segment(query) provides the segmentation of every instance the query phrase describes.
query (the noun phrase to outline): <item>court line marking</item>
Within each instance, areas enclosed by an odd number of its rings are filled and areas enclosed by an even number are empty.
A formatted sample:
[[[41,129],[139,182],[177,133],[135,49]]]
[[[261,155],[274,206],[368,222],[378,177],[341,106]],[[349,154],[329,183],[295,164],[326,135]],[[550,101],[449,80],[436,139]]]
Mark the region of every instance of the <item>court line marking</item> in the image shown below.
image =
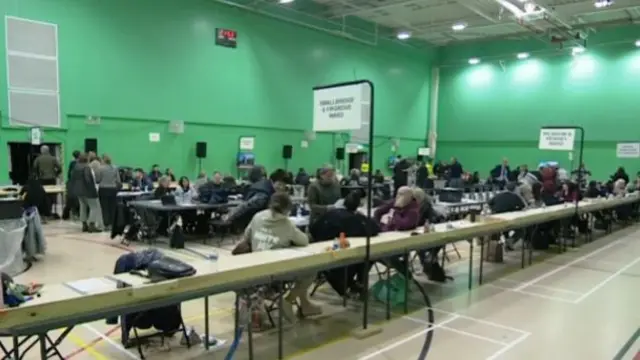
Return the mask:
[[[566,289],[547,286],[541,285],[537,285],[533,284],[535,285],[530,285],[531,287],[536,288],[565,293],[568,294],[576,295],[580,295],[583,293],[575,291]],[[500,278],[495,281],[498,282],[502,282],[500,281],[516,284],[523,284],[523,282],[506,278]]]
[[[585,300],[588,297],[594,293],[599,290],[611,281],[613,280],[621,274],[637,264],[640,263],[640,256],[633,261],[629,263],[615,272],[599,283],[592,288],[577,299],[573,303],[578,304]]]
[[[108,357],[103,354],[97,350],[92,346],[83,341],[82,339],[75,335],[69,332],[68,336],[69,340],[77,346],[85,351],[90,355],[97,360],[108,360]]]
[[[503,329],[522,334],[529,333],[523,330],[486,320],[480,319],[475,318],[461,314],[451,312],[434,308],[431,309],[436,312],[448,315],[457,315],[459,318],[473,321],[478,323],[487,325]]]
[[[548,300],[561,302],[569,304],[575,304],[575,300],[567,299],[562,298],[548,295],[541,294],[524,290],[516,290],[518,289],[504,287],[490,283],[485,285],[502,290],[515,293],[532,296]],[[582,295],[577,293],[574,295]]]
[[[415,333],[412,335],[393,342],[390,344],[373,352],[363,356],[359,357],[358,360],[368,360],[373,358],[406,343],[422,336],[442,326],[459,318],[458,316],[454,315],[439,323]]]
[[[530,333],[523,333],[520,337],[505,346],[492,355],[487,358],[486,360],[494,360],[498,358],[522,342],[526,339],[532,334]]]
[[[438,327],[440,328],[455,333],[473,338],[498,345],[506,346],[510,343],[497,340],[491,338],[476,334],[457,329],[442,325]],[[406,316],[403,316],[402,318],[416,323],[429,326],[428,322],[420,319]]]
[[[90,325],[84,323],[83,327],[96,335],[112,346],[131,359],[135,360],[139,360],[141,359],[130,351],[126,349],[120,344],[117,343],[112,339]]]
[[[567,263],[563,265],[560,265],[556,268],[540,275],[535,278],[530,280],[515,288],[515,290],[519,291],[524,289],[539,282],[568,268],[597,254],[607,250],[619,244],[620,238],[598,249],[594,250]]]

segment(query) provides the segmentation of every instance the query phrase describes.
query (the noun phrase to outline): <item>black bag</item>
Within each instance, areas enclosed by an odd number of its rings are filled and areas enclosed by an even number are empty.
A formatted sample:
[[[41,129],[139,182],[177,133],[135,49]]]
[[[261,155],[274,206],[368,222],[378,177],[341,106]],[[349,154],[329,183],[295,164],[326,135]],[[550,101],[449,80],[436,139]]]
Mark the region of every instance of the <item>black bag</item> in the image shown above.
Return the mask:
[[[433,261],[427,261],[423,266],[424,273],[427,275],[428,279],[432,281],[444,283],[450,280],[453,280],[453,277],[447,276],[444,269],[437,260]]]
[[[147,270],[150,278],[159,280],[164,279],[173,279],[186,277],[194,275],[196,271],[191,265],[173,258],[165,256],[165,257],[154,261],[149,264]]]
[[[171,234],[170,241],[170,247],[176,249],[183,249],[185,246],[185,237],[181,226],[175,226]]]

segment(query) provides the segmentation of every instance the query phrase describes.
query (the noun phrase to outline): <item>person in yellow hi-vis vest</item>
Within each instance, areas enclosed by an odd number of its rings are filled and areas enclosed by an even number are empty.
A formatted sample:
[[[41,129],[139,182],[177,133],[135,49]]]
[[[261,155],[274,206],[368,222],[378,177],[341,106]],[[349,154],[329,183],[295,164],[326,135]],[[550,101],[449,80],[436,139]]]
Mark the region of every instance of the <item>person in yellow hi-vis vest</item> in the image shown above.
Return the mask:
[[[426,164],[425,165],[428,171],[428,175],[429,177],[434,176],[434,172],[433,159],[429,158],[426,162]]]
[[[369,163],[365,162],[364,161],[361,165],[361,173],[368,173],[369,171]]]

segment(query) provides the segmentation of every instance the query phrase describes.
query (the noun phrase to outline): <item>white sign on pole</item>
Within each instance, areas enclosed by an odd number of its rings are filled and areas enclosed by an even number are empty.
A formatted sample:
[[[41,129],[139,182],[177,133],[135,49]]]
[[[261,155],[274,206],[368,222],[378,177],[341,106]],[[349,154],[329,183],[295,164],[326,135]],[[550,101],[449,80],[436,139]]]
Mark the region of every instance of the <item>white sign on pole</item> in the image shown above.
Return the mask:
[[[347,143],[345,146],[345,152],[348,153],[358,153],[361,148],[362,147],[358,144],[354,143]]]
[[[418,155],[423,156],[430,156],[430,148],[426,147],[420,147],[422,148],[418,148]]]
[[[314,110],[313,127],[313,131],[325,131],[329,132],[334,131],[361,130],[363,125],[367,125],[369,121],[371,90],[369,84],[365,83],[318,89],[314,89],[313,112]],[[368,143],[368,130],[366,138]]]
[[[618,158],[640,158],[640,143],[618,143],[617,146],[616,153]]]
[[[40,145],[42,142],[42,131],[40,128],[34,127],[36,128],[31,128],[31,133],[30,131],[31,139],[31,144],[34,145]]]
[[[160,142],[160,134],[158,133],[149,133],[149,141],[152,142]]]
[[[246,150],[250,151],[254,150],[255,141],[255,137],[241,137],[239,141],[239,146],[240,150]]]
[[[575,129],[558,129],[542,128],[540,132],[539,149],[546,150],[571,151],[574,149],[575,133]]]

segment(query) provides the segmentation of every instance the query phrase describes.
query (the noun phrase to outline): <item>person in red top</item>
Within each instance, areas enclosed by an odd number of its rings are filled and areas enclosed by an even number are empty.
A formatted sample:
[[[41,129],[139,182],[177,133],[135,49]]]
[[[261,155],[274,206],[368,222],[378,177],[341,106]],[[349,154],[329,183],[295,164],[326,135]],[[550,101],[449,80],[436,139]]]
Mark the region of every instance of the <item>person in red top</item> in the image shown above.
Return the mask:
[[[564,202],[573,202],[578,201],[578,191],[577,186],[575,183],[571,182],[565,182],[562,186],[561,197]]]

